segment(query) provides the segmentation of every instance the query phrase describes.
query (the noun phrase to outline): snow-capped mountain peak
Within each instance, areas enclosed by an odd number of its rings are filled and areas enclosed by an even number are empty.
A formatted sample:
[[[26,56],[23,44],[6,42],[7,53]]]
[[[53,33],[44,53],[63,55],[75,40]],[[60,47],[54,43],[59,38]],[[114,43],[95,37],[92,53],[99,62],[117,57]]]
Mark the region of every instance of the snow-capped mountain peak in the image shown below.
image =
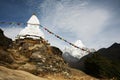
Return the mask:
[[[86,55],[90,53],[87,51],[95,51],[90,49],[89,49],[83,44],[81,40],[76,40],[78,41],[75,41],[74,45],[76,45],[78,47],[83,48],[81,49],[77,48],[72,46],[73,47],[69,46],[65,47],[65,49],[63,51],[63,55],[62,55],[64,59],[70,66],[74,67],[78,65],[79,65],[79,60]],[[87,50],[85,51],[81,50],[83,49]]]
[[[86,51],[84,51],[75,47],[71,46],[73,47],[66,47],[63,52],[64,52],[65,55],[66,53],[74,57],[79,59],[84,56],[88,54],[88,52]],[[77,40],[77,42],[76,40],[74,44],[79,47],[82,48],[86,48],[84,44],[83,44],[81,40]],[[64,55],[63,54],[63,56],[64,56]]]
[[[86,47],[85,46],[82,42],[81,40],[77,40],[74,44],[79,47],[82,48]]]

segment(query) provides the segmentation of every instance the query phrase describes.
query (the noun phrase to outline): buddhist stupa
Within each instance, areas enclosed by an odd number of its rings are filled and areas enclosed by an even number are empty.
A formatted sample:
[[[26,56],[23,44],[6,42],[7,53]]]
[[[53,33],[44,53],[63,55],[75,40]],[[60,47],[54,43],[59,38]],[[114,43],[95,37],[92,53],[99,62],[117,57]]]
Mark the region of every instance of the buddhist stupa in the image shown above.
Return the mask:
[[[22,39],[26,38],[27,35],[27,38],[39,39],[40,37],[44,39],[44,34],[39,27],[40,26],[40,22],[36,15],[34,13],[29,20],[27,22],[27,26],[21,31],[20,32],[18,35],[20,39],[21,37]]]

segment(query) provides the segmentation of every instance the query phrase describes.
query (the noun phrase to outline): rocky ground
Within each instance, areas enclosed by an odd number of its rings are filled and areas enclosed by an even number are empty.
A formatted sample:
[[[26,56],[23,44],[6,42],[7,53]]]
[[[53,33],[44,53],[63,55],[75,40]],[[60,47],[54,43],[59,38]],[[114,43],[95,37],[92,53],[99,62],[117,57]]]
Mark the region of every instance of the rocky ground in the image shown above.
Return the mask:
[[[1,30],[0,32],[0,37],[2,36],[1,40],[0,41],[0,80],[96,80],[96,78],[90,76],[78,70],[73,69],[68,67],[68,66],[64,61],[62,57],[62,52],[59,48],[51,46],[50,45],[48,42],[41,38],[38,40],[34,40],[29,38],[23,39],[17,39],[14,41],[10,41],[12,40],[4,36],[2,31]],[[2,40],[3,38],[4,40]],[[2,42],[4,41],[4,43]],[[1,33],[2,32],[2,35]]]
[[[24,71],[18,70],[14,70],[6,68],[7,67],[0,66],[0,80],[49,80],[47,79],[36,76]]]

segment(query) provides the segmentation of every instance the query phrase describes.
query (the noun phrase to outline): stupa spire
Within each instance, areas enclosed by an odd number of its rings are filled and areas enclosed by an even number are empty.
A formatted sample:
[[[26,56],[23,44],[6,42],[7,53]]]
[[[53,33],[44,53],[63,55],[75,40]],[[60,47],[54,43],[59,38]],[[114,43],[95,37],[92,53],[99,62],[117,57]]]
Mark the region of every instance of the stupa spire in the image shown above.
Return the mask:
[[[39,20],[35,14],[34,12],[33,15],[31,17],[27,22],[27,24],[38,25],[40,25],[40,21]]]

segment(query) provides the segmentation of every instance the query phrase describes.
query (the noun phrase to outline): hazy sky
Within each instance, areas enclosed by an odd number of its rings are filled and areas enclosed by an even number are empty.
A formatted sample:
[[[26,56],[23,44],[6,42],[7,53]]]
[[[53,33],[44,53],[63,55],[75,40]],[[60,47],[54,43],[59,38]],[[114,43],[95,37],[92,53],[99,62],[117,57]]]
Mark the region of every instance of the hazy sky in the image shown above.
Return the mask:
[[[41,25],[45,26],[52,31],[57,34],[61,36],[71,42],[74,42],[79,39],[82,40],[82,41],[87,47],[92,48],[98,49],[102,47],[107,47],[116,42],[120,43],[120,0],[0,0],[0,21],[19,22],[27,22],[27,20],[31,17],[32,13],[36,13],[41,23]],[[11,38],[13,38],[26,26],[22,26],[10,25],[12,26],[4,25],[0,25],[0,27],[4,30],[6,35]],[[45,39],[49,40],[49,42],[53,45],[55,45],[63,49],[64,47],[68,45],[68,44],[60,40],[49,34],[42,29],[44,31],[45,35]]]

